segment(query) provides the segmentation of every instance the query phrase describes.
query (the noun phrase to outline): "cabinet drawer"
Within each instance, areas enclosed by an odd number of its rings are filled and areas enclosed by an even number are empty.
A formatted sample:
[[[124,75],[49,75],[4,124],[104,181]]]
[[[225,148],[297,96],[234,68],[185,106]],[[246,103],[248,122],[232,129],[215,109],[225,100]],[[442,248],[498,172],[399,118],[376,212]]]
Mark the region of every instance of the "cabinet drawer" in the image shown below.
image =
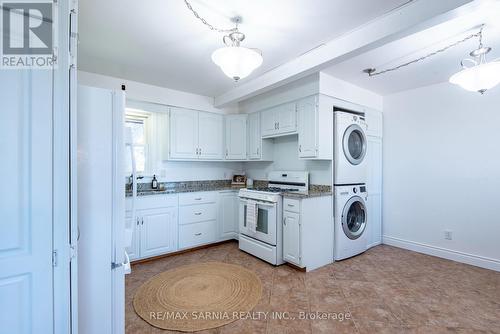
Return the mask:
[[[215,192],[194,192],[192,193],[183,193],[179,195],[179,205],[190,205],[206,203],[215,203],[216,201],[216,197],[217,193]]]
[[[300,200],[296,199],[288,198],[284,198],[283,203],[284,210],[287,211],[298,213],[300,213]]]
[[[179,248],[188,248],[193,247],[204,244],[215,242],[215,234],[216,227],[215,221],[208,221],[204,222],[196,223],[185,225],[179,225]]]
[[[210,220],[216,220],[216,203],[210,203],[208,204],[204,204],[187,206],[183,206],[179,208],[179,224],[181,225]]]

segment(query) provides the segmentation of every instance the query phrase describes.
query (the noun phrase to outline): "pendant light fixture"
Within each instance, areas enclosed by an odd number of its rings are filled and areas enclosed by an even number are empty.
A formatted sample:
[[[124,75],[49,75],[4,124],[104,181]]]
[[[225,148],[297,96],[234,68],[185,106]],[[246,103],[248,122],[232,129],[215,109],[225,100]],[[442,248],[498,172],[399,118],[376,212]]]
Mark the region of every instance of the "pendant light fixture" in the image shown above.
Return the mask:
[[[462,70],[456,73],[450,77],[449,82],[460,86],[469,91],[475,91],[484,94],[485,91],[494,87],[500,83],[500,63],[498,60],[490,62],[486,62],[486,54],[491,51],[491,47],[484,47],[482,43],[482,27],[479,33],[479,44],[478,48],[470,52],[470,56],[475,57],[472,59],[468,58],[461,61]],[[467,67],[464,62],[469,62],[473,66]]]
[[[245,34],[239,31],[238,26],[243,19],[239,16],[232,18],[232,22],[236,25],[231,29],[222,29],[216,28],[210,24],[195,11],[187,0],[184,1],[187,7],[193,14],[197,18],[206,26],[211,30],[222,33],[229,33],[223,37],[223,42],[226,46],[215,50],[212,54],[212,61],[221,68],[224,74],[231,78],[236,82],[249,75],[262,64],[263,60],[262,54],[260,50],[243,47],[239,44],[245,39]]]
[[[223,41],[226,46],[218,49],[213,52],[212,57],[213,62],[220,67],[223,72],[229,77],[236,81],[246,77],[254,70],[262,64],[263,60],[261,53],[257,50],[243,47],[239,44],[244,40],[245,35],[237,30],[237,26],[235,31],[223,37]]]
[[[458,85],[467,90],[477,92],[484,94],[485,91],[494,87],[500,83],[500,61],[497,59],[490,62],[486,62],[486,54],[491,51],[491,47],[484,47],[482,43],[482,34],[484,26],[483,24],[479,31],[429,54],[394,67],[378,71],[374,68],[368,68],[362,71],[371,77],[398,70],[409,65],[416,63],[443,52],[464,42],[472,38],[479,37],[479,44],[478,48],[470,52],[470,56],[474,57],[474,59],[465,59],[461,61],[462,70],[456,73],[449,78],[449,82]],[[468,62],[473,65],[468,67],[464,64]]]

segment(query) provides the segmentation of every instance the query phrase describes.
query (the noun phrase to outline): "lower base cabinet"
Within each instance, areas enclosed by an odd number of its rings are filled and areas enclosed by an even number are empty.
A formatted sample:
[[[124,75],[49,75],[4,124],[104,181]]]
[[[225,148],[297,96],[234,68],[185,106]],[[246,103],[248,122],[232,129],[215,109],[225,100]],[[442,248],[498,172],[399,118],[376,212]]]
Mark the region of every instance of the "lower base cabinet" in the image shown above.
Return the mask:
[[[283,232],[283,257],[284,261],[305,269],[309,271],[313,270],[333,262],[333,236],[332,196],[320,196],[300,199],[285,197],[283,201],[283,218],[282,222]]]
[[[188,224],[179,226],[179,249],[190,248],[195,247],[201,245],[211,243],[216,241],[216,222],[212,220],[213,221],[208,221]]]
[[[140,232],[140,253],[141,257],[149,257],[174,251],[178,248],[176,244],[177,238],[177,208],[171,208],[167,209],[157,209],[142,213]]]
[[[285,261],[296,265],[302,268],[301,261],[301,230],[300,217],[298,213],[291,212],[285,211],[283,214],[283,257]]]
[[[229,191],[225,192],[219,192],[219,224],[218,239],[221,240],[237,239],[238,237],[239,226],[238,222],[239,216],[238,209],[239,211],[239,199],[237,191]]]

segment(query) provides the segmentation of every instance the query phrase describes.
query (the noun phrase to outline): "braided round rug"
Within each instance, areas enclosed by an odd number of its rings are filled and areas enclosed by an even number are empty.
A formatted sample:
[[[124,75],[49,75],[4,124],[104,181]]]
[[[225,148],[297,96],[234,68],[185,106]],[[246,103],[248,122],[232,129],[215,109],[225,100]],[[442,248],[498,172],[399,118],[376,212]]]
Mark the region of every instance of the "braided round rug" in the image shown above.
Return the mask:
[[[139,287],[134,297],[133,303],[135,311],[140,317],[153,326],[163,329],[191,332],[219,327],[238,320],[238,313],[251,311],[257,304],[261,297],[262,291],[262,283],[256,274],[242,266],[218,262],[206,262],[208,263],[193,264],[180,267],[158,274]]]

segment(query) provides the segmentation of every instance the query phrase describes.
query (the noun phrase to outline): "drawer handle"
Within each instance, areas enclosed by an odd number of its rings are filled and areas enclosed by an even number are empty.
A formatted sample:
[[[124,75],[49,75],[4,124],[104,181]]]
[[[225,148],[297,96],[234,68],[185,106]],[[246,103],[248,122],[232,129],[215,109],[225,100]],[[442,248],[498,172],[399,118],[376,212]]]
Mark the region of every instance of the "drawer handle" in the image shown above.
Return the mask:
[[[203,199],[201,198],[195,198],[194,200],[198,201]]]
[[[196,233],[195,236],[199,236],[203,234],[201,233]]]
[[[296,205],[290,204],[287,205],[290,207],[294,207]]]
[[[202,214],[202,212],[196,212],[195,215],[197,215],[197,216]]]

